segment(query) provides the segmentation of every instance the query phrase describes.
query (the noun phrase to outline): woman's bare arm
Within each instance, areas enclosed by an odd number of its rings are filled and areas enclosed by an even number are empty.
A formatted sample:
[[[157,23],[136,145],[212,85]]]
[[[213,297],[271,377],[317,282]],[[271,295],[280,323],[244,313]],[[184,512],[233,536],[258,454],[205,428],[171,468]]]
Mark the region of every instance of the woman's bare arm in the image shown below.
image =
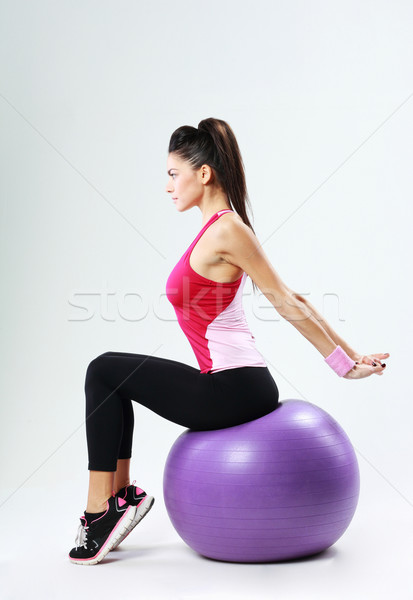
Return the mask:
[[[265,254],[255,235],[249,227],[238,220],[227,219],[220,227],[217,241],[220,255],[228,262],[244,270],[256,284],[282,317],[289,321],[302,335],[311,342],[324,358],[330,355],[339,344],[354,361],[364,362],[367,366],[373,365],[375,356],[380,365],[379,357],[385,358],[389,354],[382,354],[363,356],[350,347],[333,329],[309,301],[292,290],[280,277]]]
[[[326,358],[338,345],[301,299],[280,277],[268,259],[252,230],[246,224],[230,219],[221,225],[218,238],[222,249],[220,253],[226,261],[244,270],[257,285],[261,291],[273,305],[279,314],[288,321],[319,350],[322,355]]]
[[[310,302],[308,299],[300,295],[296,294],[296,296],[301,302],[305,304],[306,308],[321,325],[330,337],[336,344],[341,346],[341,347],[354,361],[358,361],[362,356],[352,348],[351,348],[348,343],[336,333],[326,320],[317,310]]]

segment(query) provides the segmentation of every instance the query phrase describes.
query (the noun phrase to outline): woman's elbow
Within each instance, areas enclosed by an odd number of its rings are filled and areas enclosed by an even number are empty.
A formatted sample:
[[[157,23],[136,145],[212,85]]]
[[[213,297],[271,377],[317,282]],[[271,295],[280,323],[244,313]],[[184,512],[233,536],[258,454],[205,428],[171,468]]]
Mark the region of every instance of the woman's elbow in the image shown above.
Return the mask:
[[[305,304],[299,299],[297,294],[292,290],[284,286],[282,289],[267,289],[262,291],[266,297],[271,303],[280,315],[285,319],[291,321],[299,319],[307,318],[307,311],[305,308]],[[306,313],[304,317],[304,312]]]
[[[277,309],[280,315],[285,319],[297,326],[299,322],[305,321],[311,317],[311,311],[307,307],[305,303],[305,299],[298,294],[296,294],[293,290],[289,290],[283,297],[281,305]]]

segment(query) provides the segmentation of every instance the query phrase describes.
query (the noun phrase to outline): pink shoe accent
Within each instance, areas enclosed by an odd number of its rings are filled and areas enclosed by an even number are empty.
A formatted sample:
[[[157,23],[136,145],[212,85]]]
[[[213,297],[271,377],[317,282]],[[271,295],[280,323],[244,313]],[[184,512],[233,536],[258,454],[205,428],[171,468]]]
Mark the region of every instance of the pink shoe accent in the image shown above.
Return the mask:
[[[99,520],[103,518],[107,513],[109,509],[109,503],[107,500],[107,506],[106,510],[102,516],[96,519],[92,519],[91,523]],[[87,525],[91,525],[89,523],[88,524],[85,517],[82,518],[84,518]]]
[[[124,499],[120,498],[118,498],[118,503],[120,507],[121,507],[126,504],[126,501]]]
[[[136,487],[135,486],[136,494],[139,495],[140,493],[144,493],[144,490],[140,489],[142,488]]]

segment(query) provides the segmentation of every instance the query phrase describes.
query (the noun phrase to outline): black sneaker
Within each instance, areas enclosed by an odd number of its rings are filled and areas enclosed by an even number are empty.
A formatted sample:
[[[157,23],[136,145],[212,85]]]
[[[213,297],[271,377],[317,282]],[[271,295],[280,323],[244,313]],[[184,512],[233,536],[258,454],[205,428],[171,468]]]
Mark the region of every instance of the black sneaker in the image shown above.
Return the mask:
[[[70,551],[69,557],[72,562],[77,564],[92,565],[96,564],[102,560],[114,545],[129,527],[135,515],[136,507],[128,504],[121,498],[112,496],[108,499],[106,512],[100,517],[88,523],[85,516],[80,517],[81,522],[76,540],[76,547]]]
[[[127,504],[136,508],[135,514],[132,520],[129,524],[126,530],[117,540],[114,544],[111,549],[115,549],[127,536],[149,511],[152,507],[155,501],[154,497],[147,495],[145,491],[140,488],[135,486],[135,480],[132,484],[123,488],[117,492],[116,497],[121,499],[127,502]]]

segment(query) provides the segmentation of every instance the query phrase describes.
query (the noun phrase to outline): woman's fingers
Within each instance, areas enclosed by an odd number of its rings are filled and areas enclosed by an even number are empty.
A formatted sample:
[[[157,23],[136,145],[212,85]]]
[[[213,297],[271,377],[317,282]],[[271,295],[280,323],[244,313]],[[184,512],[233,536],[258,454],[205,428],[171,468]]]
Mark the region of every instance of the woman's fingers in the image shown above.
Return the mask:
[[[385,363],[381,364],[377,359],[374,361],[368,357],[366,357],[367,361],[364,361],[363,366],[367,368],[368,368],[369,375],[370,374],[382,374],[386,367],[385,368]]]
[[[375,354],[370,355],[374,358],[381,360],[385,359],[390,355],[387,353],[379,353]]]
[[[362,358],[361,362],[364,364],[371,365],[377,360],[375,356],[376,355],[364,355]]]
[[[381,360],[386,359],[389,355],[390,357],[389,353],[375,353],[373,354],[367,355],[363,355],[360,362],[371,365],[375,367],[377,366],[381,367],[386,364],[384,363],[382,364]]]
[[[373,374],[382,375],[385,369],[385,363],[381,364],[379,360],[375,357],[380,356],[387,357],[388,353],[383,354],[367,355],[360,357],[360,361],[357,361],[355,366],[345,375],[346,378],[351,379],[355,379],[364,378],[369,376]],[[375,361],[375,365],[371,364]]]

